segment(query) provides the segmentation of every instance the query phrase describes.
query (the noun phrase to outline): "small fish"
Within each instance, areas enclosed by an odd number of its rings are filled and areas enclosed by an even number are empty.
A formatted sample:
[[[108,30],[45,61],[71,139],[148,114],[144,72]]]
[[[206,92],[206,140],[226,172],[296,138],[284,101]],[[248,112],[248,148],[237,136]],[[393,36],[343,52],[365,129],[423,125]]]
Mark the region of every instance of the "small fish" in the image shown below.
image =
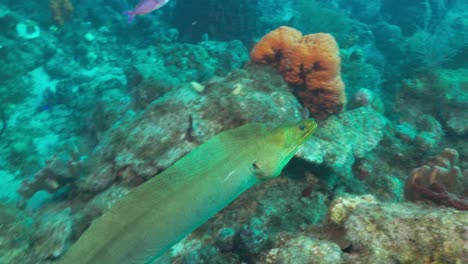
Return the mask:
[[[147,14],[152,12],[160,8],[170,1],[168,0],[141,0],[133,10],[127,10],[122,13],[128,16],[128,23],[132,22],[135,16],[140,15]]]

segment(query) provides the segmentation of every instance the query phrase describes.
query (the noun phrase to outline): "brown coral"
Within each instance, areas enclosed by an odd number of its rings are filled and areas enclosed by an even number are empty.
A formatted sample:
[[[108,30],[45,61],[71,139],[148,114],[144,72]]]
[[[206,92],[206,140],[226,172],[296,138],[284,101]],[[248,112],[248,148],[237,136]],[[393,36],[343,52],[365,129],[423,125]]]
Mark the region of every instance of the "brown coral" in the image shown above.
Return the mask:
[[[302,37],[301,33],[294,29],[286,27],[281,27],[264,36],[252,50],[251,57],[254,62],[271,64],[277,67],[286,81],[296,86],[296,93],[302,102],[309,110],[314,117],[321,119],[325,119],[330,115],[342,111],[346,102],[344,90],[345,87],[340,75],[340,64],[339,49],[335,40],[332,35],[324,33],[310,34]]]
[[[72,17],[74,10],[73,3],[69,0],[50,0],[49,3],[49,7],[52,13],[53,18],[55,22],[58,26],[63,26],[65,20],[69,19]]]
[[[468,210],[468,197],[461,195],[465,192],[464,177],[460,168],[456,165],[458,161],[458,152],[453,149],[446,148],[440,155],[432,158],[432,159],[427,165],[414,169],[411,175],[407,180],[405,186],[405,198],[411,201],[430,200],[436,203],[441,204],[461,210]]]

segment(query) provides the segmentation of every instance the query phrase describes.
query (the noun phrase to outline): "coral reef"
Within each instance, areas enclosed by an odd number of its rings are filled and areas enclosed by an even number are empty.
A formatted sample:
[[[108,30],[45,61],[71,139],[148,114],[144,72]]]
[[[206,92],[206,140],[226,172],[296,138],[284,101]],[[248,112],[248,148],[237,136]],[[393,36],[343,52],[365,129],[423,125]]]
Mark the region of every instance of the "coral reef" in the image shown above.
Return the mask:
[[[357,159],[363,158],[370,152],[377,147],[384,135],[386,127],[389,121],[381,114],[369,107],[361,107],[330,118],[322,124],[312,139],[307,141],[304,146],[297,154],[297,156],[311,163],[324,166],[330,169],[338,175],[343,178],[343,184],[358,188],[359,184],[352,183],[353,176],[352,169],[353,165]]]
[[[16,29],[18,36],[22,38],[27,40],[34,39],[40,37],[40,33],[41,33],[39,26],[35,23],[31,21],[26,21],[28,22],[21,22],[16,25]]]
[[[107,74],[98,73],[99,77],[94,76],[90,77],[81,75],[83,71],[75,71],[78,76],[72,76],[67,79],[58,81],[51,78],[43,68],[36,69],[27,76],[30,81],[30,90],[17,90],[31,93],[21,98],[15,98],[26,101],[22,104],[14,104],[10,102],[6,119],[7,125],[2,138],[0,152],[9,162],[4,168],[22,175],[18,175],[18,179],[34,174],[46,165],[46,160],[58,153],[76,151],[85,156],[101,135],[107,129],[129,108],[130,101],[124,91],[125,86],[121,82],[123,71],[115,73],[115,68],[108,67]],[[79,79],[79,84],[73,82]]]
[[[426,1],[428,10],[426,20],[422,28],[420,28],[410,36],[404,44],[403,48],[407,56],[411,56],[415,60],[424,66],[437,66],[445,64],[456,57],[459,52],[468,46],[468,24],[464,21],[467,14],[466,7],[460,2],[458,7],[451,9],[444,7],[440,7],[441,17],[433,19],[431,16],[433,6],[438,6],[430,3],[432,1]]]
[[[363,55],[369,52],[367,52],[358,47],[352,47],[349,49],[339,51],[342,58],[342,77],[347,86],[346,90],[347,96],[352,96],[360,89],[367,89],[381,96],[381,88],[382,80],[383,66],[376,62],[371,63],[371,58],[367,58]]]
[[[135,52],[134,57],[134,64],[126,69],[127,83],[131,90],[135,108],[140,109],[145,108],[148,104],[176,87],[180,87],[184,83],[193,81],[202,82],[207,80],[215,76],[224,76],[233,69],[241,67],[247,62],[248,58],[246,55],[247,51],[243,44],[239,41],[234,41],[226,43],[211,41],[202,42],[198,45],[186,44],[164,44]],[[147,60],[148,54],[154,58],[155,62]]]
[[[436,203],[462,210],[468,211],[468,182],[468,170],[463,171],[457,166],[459,155],[457,151],[453,149],[445,149],[440,155],[433,157],[427,165],[414,169],[406,181],[405,192],[405,197],[411,201],[430,200]]]
[[[64,153],[58,153],[49,160],[46,161],[46,166],[33,175],[32,179],[24,181],[18,191],[24,199],[17,204],[21,207],[26,206],[27,199],[31,198],[38,191],[44,190],[50,193],[56,192],[57,190],[66,185],[72,184],[80,177],[82,168],[81,167],[81,162],[74,152],[71,156]]]
[[[400,58],[402,53],[400,45],[404,41],[403,36],[402,30],[398,25],[387,23],[389,22],[380,21],[374,25],[373,30],[374,35],[375,39],[375,43],[379,50],[386,54],[394,54],[397,56],[391,56],[386,58],[386,60],[391,62],[398,63],[396,60]]]
[[[377,201],[373,196],[369,195],[363,195],[365,196],[347,197],[339,197],[334,200],[330,205],[328,213],[327,220],[331,223],[338,226],[342,226],[350,216],[352,212],[359,204],[366,203],[376,203]]]
[[[22,211],[14,208],[14,205],[0,203],[0,263],[22,263],[26,264],[41,263],[52,263],[66,248],[66,244],[69,239],[72,232],[73,221],[70,217],[70,209],[59,208],[47,208],[41,212],[29,215]]]
[[[427,89],[434,89],[434,96],[441,101],[442,105],[437,112],[443,122],[449,131],[461,136],[468,134],[468,125],[466,121],[468,118],[468,113],[466,110],[468,106],[468,70],[465,68],[460,68],[456,69],[438,69],[435,74],[435,79],[426,79],[424,84]]]
[[[384,111],[384,106],[382,101],[380,97],[376,94],[370,90],[363,88],[361,88],[353,95],[348,106],[349,109],[351,109],[359,107],[364,107],[368,106],[379,112],[383,113]]]
[[[272,125],[307,118],[309,112],[319,120],[319,128],[277,179],[254,187],[170,250],[165,257],[167,263],[389,263],[467,263],[468,145],[468,64],[467,1],[298,0],[290,1],[264,0],[231,0],[171,1],[163,8],[128,25],[120,12],[132,5],[129,1],[87,1],[49,0],[47,5],[40,1],[1,1],[0,6],[0,195],[0,263],[54,264],[92,222],[136,186],[163,171],[195,147],[222,131],[250,122],[262,122]]]
[[[30,255],[30,241],[34,233],[34,219],[23,212],[17,209],[13,205],[0,202],[0,263],[33,263],[26,261]]]
[[[345,257],[345,263],[465,263],[468,259],[465,251],[466,237],[467,213],[449,209],[440,209],[408,203],[392,203],[366,202],[367,199],[349,197],[344,199],[363,200],[347,211],[347,218],[337,226],[343,229],[339,232],[331,232],[327,234],[334,240],[339,241],[346,240],[347,253]],[[344,202],[336,202],[336,207]],[[334,212],[334,205],[329,209]]]
[[[275,239],[275,247],[269,250],[260,260],[262,263],[277,264],[288,263],[292,260],[298,264],[331,264],[342,263],[343,260],[341,250],[335,243],[321,240],[302,235],[295,235],[284,233],[280,233]]]
[[[55,40],[49,32],[41,32],[39,36],[21,41],[17,41],[17,37],[26,37],[23,35],[17,35],[25,32],[17,31],[17,26],[22,24],[27,25],[33,30],[36,30],[37,25],[34,21],[26,20],[17,13],[5,8],[4,12],[0,12],[0,21],[2,30],[0,32],[0,39],[2,42],[0,49],[0,58],[3,62],[0,66],[0,81],[3,85],[8,81],[17,79],[20,77],[24,77],[28,72],[41,65],[55,53]],[[14,90],[21,90],[19,89],[11,89]],[[1,4],[0,9],[2,9]]]
[[[42,211],[40,216],[35,217],[41,220],[37,224],[36,222],[37,229],[32,240],[35,245],[35,253],[38,259],[44,260],[51,259],[55,259],[65,251],[67,245],[67,241],[69,240],[72,233],[73,226],[73,222],[70,216],[70,208],[59,210],[55,209],[47,209]]]
[[[281,177],[268,182],[264,185],[259,185],[248,191],[242,198],[235,201],[184,241],[175,246],[173,250],[174,260],[184,259],[188,256],[192,256],[194,252],[205,252],[203,260],[210,263],[220,258],[234,258],[244,262],[255,261],[264,263],[267,258],[278,262],[292,255],[305,259],[314,256],[314,252],[335,251],[334,256],[317,256],[318,259],[339,259],[339,248],[335,245],[310,238],[316,244],[324,243],[323,248],[315,250],[295,251],[293,247],[283,248],[301,241],[308,242],[309,238],[299,235],[311,225],[317,225],[326,217],[327,199],[320,190],[319,184],[314,184],[314,176],[310,175],[298,178],[293,170],[286,169],[285,174],[289,177]],[[309,195],[303,196],[303,188],[313,183],[314,192]],[[180,251],[181,247],[185,247],[187,251]],[[218,249],[213,251],[213,244]],[[195,244],[197,249],[192,248]],[[209,248],[211,253],[206,252]]]
[[[278,70],[282,73],[286,81],[296,86],[295,92],[302,102],[309,110],[314,117],[321,119],[326,119],[329,115],[341,112],[345,106],[346,100],[344,89],[344,85],[340,75],[340,63],[339,50],[335,40],[330,34],[320,33],[301,36],[301,33],[294,29],[286,27],[281,27],[271,32],[261,39],[251,51],[251,57],[254,62],[259,63],[271,63],[277,66]]]
[[[30,72],[41,65],[55,53],[54,47],[56,43],[56,39],[48,32],[42,32],[38,35],[37,31],[39,27],[36,22],[26,18],[8,8],[0,3],[0,59],[2,62],[0,65],[0,116],[2,121],[1,132],[0,151],[3,158],[8,160],[8,163],[1,165],[2,169],[11,170],[13,166],[20,170],[27,167],[36,165],[36,160],[31,159],[26,150],[20,144],[30,144],[31,129],[28,131],[29,137],[16,137],[17,128],[17,124],[22,122],[18,120],[22,113],[16,108],[31,108],[24,106],[30,103],[29,99],[34,92],[36,84],[31,76]],[[34,30],[30,33],[28,30]]]
[[[395,130],[397,137],[403,140],[406,144],[414,146],[417,150],[426,153],[434,153],[439,147],[443,137],[444,133],[442,126],[437,119],[430,115],[423,115],[414,121],[415,125],[411,123],[407,122],[402,122],[396,126]]]
[[[380,15],[380,11],[382,4],[381,0],[372,1],[372,3],[367,2],[364,0],[340,0],[334,1],[335,5],[339,6],[343,9],[348,10],[351,15],[362,21],[371,21]]]

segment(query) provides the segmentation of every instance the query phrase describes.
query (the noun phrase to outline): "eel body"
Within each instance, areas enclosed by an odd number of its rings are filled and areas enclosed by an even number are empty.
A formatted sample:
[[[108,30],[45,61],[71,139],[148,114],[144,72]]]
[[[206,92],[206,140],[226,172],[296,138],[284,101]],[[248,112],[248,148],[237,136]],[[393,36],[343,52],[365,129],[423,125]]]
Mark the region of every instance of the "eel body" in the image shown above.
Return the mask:
[[[223,132],[204,143],[181,159],[168,169],[133,190],[95,221],[66,253],[60,264],[114,264],[149,263],[155,260],[176,243],[209,219],[249,188],[258,182],[278,176],[283,168],[303,143],[315,130],[317,126],[313,120],[305,120],[300,122],[271,129],[260,123],[249,124]]]

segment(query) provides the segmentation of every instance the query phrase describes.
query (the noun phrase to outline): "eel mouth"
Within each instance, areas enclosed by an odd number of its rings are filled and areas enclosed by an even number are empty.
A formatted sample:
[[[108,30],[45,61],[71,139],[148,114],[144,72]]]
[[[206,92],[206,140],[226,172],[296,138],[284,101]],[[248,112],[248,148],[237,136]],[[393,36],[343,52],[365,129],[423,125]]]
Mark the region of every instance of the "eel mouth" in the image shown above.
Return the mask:
[[[318,127],[318,124],[314,121],[309,119],[306,125],[306,126],[308,129],[308,131],[302,135],[290,149],[284,157],[283,159],[283,163],[288,157],[292,157],[311,135],[315,132]]]
[[[307,139],[315,132],[318,127],[318,125],[315,121],[311,120],[307,120],[309,121],[306,123],[310,123],[308,127],[309,130],[301,137],[299,139],[297,142],[298,147],[302,146]]]

